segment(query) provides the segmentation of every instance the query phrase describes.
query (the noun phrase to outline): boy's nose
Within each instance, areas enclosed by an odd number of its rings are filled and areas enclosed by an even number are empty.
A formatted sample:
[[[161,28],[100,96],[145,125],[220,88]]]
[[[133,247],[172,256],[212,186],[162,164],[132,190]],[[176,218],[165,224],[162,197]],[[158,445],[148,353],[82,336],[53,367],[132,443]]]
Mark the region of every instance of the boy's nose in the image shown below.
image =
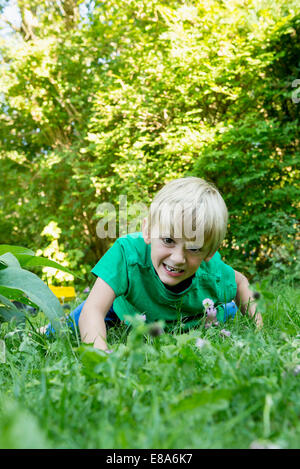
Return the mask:
[[[171,258],[173,264],[178,265],[184,265],[185,263],[185,257],[184,250],[181,248],[177,247],[172,251]]]

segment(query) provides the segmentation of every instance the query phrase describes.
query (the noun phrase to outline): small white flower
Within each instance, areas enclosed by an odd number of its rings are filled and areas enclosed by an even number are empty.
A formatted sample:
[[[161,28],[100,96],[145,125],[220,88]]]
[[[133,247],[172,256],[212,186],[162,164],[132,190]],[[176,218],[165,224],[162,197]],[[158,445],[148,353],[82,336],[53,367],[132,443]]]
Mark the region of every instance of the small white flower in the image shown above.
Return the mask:
[[[214,306],[214,302],[209,298],[205,298],[207,299],[204,299],[202,303],[205,309],[210,308],[208,307],[212,307]]]
[[[46,326],[44,326],[38,329],[38,330],[40,334],[45,334],[47,330],[47,326],[48,328],[47,324]]]
[[[209,298],[205,298],[202,303],[204,307],[205,311],[207,317],[206,318],[205,328],[207,329],[208,328],[213,324],[213,325],[217,325],[219,324],[216,318],[217,316],[217,310],[214,305],[214,302]]]
[[[197,338],[196,343],[197,344],[195,344],[197,348],[201,349],[205,346],[208,345],[209,342],[203,339],[199,338]]]
[[[296,377],[299,373],[300,375],[300,365],[296,365],[296,366],[293,371],[293,373]]]
[[[146,314],[141,314],[140,317],[145,323],[146,320]]]
[[[231,332],[224,329],[223,328],[220,332],[221,335],[228,337],[230,337],[231,333]]]

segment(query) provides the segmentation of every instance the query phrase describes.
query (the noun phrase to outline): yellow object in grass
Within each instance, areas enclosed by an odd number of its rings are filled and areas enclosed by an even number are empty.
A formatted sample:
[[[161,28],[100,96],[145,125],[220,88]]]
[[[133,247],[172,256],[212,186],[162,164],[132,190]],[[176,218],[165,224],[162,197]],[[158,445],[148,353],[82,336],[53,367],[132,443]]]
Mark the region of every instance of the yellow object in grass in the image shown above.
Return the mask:
[[[50,289],[59,300],[62,303],[74,299],[75,297],[76,296],[74,287],[55,286],[49,285],[49,287]]]

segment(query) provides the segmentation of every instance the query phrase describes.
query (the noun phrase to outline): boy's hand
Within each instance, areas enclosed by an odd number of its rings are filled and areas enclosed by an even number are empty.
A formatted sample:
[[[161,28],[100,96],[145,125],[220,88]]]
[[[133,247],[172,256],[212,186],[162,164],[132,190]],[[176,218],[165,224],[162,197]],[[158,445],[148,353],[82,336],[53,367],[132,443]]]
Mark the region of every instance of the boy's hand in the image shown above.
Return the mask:
[[[239,272],[235,271],[235,276],[237,287],[236,301],[237,305],[241,307],[241,310],[244,315],[247,311],[251,318],[255,317],[254,318],[257,328],[260,329],[263,327],[263,322],[262,317],[260,313],[256,311],[256,305],[255,300],[251,291],[249,288],[249,283],[246,277]]]
[[[261,314],[262,313],[257,313],[255,318],[256,326],[259,330],[260,329],[263,327],[263,320]]]
[[[256,304],[251,303],[253,304],[249,305],[248,310],[249,315],[252,319],[254,316],[255,323],[257,328],[260,329],[263,327],[263,320],[261,315],[262,314],[257,311],[256,310]]]

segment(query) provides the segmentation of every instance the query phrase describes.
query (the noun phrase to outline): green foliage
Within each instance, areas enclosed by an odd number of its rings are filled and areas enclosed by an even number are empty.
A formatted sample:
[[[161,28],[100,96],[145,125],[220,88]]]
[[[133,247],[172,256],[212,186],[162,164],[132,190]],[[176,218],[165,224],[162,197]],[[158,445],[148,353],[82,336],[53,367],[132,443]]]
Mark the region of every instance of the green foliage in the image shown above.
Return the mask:
[[[247,46],[249,53],[255,61],[249,62],[247,72],[249,79],[246,87],[242,88],[239,94],[239,99],[223,117],[222,128],[218,129],[214,141],[206,146],[200,158],[195,162],[193,174],[204,176],[214,181],[223,194],[230,211],[230,225],[224,251],[226,258],[238,268],[246,270],[254,276],[255,270],[267,272],[275,277],[281,274],[290,278],[299,277],[299,266],[297,259],[299,248],[297,241],[297,201],[299,197],[299,190],[295,184],[299,176],[297,165],[300,156],[299,145],[299,106],[292,101],[291,87],[300,70],[297,60],[300,52],[299,43],[296,39],[300,33],[300,15],[293,18],[288,17],[278,23],[269,36],[267,43],[258,43],[254,41]]]
[[[107,354],[87,345],[78,345],[75,333],[69,332],[41,342],[28,325],[17,334],[11,323],[2,325],[0,336],[6,347],[6,360],[2,362],[0,375],[1,401],[10,404],[0,408],[0,447],[11,447],[92,448],[140,449],[202,448],[246,449],[257,446],[295,449],[299,447],[300,425],[299,350],[300,346],[299,291],[285,283],[277,284],[273,287],[266,283],[260,286],[264,307],[264,328],[259,332],[248,318],[238,314],[234,320],[227,323],[225,328],[231,331],[231,337],[220,336],[221,326],[205,329],[204,325],[181,335],[176,329],[155,337],[150,335],[150,326],[137,317],[131,330],[124,323],[108,330],[108,343],[114,352]],[[31,430],[30,435],[20,435],[26,417]],[[39,315],[33,318],[36,329],[45,322],[45,317]],[[197,347],[197,339],[204,341]]]
[[[249,448],[253,444],[291,448],[299,447],[299,294],[284,282],[271,289],[266,282],[254,286],[262,294],[259,303],[265,323],[263,331],[255,331],[253,323],[239,315],[229,324],[230,338],[220,336],[220,328],[198,329],[179,335],[178,330],[152,338],[148,325],[141,323],[130,330],[124,325],[111,329],[107,335],[114,352],[108,355],[79,344],[78,336],[68,332],[47,340],[36,331],[46,320],[44,314],[30,319],[33,324],[11,321],[22,319],[22,313],[12,305],[11,299],[41,308],[51,321],[62,313],[60,305],[40,279],[27,269],[36,265],[58,267],[54,260],[65,263],[63,272],[87,276],[91,267],[108,248],[109,242],[96,237],[97,204],[108,201],[118,208],[120,194],[127,194],[128,202],[150,202],[155,192],[171,179],[189,174],[207,178],[219,187],[229,207],[230,225],[222,253],[233,266],[253,276],[265,272],[276,278],[281,274],[293,281],[297,275],[296,211],[299,146],[299,104],[292,101],[293,81],[299,78],[299,2],[283,0],[239,1],[117,0],[87,2],[35,0],[17,0],[21,21],[20,31],[12,30],[10,37],[0,41],[0,158],[1,170],[0,209],[0,307],[2,319],[0,338],[6,349],[0,375],[1,401],[9,404],[0,409],[0,447],[113,448]],[[195,346],[198,337],[207,341],[202,349]],[[51,257],[52,261],[39,258],[35,252]],[[78,6],[86,5],[84,16]],[[0,11],[8,3],[0,1]],[[56,227],[51,238],[49,227]],[[24,244],[32,249],[16,248]]]
[[[6,399],[5,409],[0,411],[0,424],[1,428],[6,430],[1,432],[0,437],[0,449],[46,449],[50,447],[43,433],[42,429],[39,425],[35,417],[29,412],[24,410],[21,405],[19,405],[14,401]]]
[[[192,173],[213,180],[223,193],[230,210],[230,227],[224,253],[227,259],[253,276],[256,271],[277,271],[294,273],[293,266],[296,249],[294,243],[296,207],[296,161],[299,156],[299,104],[292,102],[292,82],[299,77],[299,4],[286,0],[237,2],[233,0],[222,2],[215,0],[191,2],[154,0],[120,2],[116,0],[85,2],[84,15],[79,8],[80,2],[19,1],[18,5],[22,21],[20,31],[0,45],[3,64],[0,69],[1,89],[0,157],[2,171],[10,177],[3,178],[0,190],[1,241],[47,251],[49,240],[41,234],[50,223],[56,223],[60,231],[57,250],[65,254],[64,262],[74,271],[85,275],[107,249],[111,240],[98,239],[96,232],[98,203],[111,202],[118,210],[120,194],[127,194],[128,204],[140,201],[148,204],[157,190],[170,179]]]

